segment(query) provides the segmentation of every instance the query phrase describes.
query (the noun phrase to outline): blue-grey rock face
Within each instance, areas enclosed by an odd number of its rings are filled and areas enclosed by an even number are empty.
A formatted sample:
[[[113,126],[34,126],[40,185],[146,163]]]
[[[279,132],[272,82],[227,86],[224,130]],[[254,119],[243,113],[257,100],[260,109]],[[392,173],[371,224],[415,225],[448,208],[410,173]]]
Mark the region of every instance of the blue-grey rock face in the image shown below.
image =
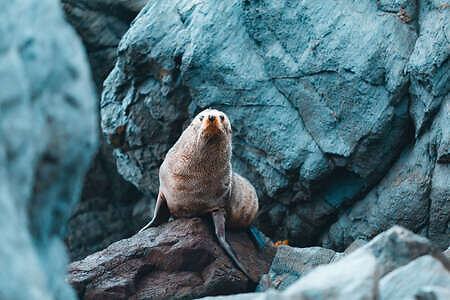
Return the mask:
[[[450,167],[447,162],[439,163],[437,149],[441,149],[441,144],[448,142],[450,137],[446,129],[450,124],[447,119],[450,114],[450,101],[447,97],[429,130],[403,151],[400,157],[379,184],[375,187],[360,201],[340,217],[338,221],[331,226],[330,230],[324,237],[322,243],[327,247],[342,248],[356,238],[362,238],[369,239],[379,232],[387,229],[396,223],[428,236],[440,247],[444,249],[448,247],[450,232],[448,225],[450,218],[449,214],[450,208]]]
[[[50,0],[36,1],[31,0],[19,1],[10,0],[0,3],[0,137],[0,248],[0,299],[75,299],[74,291],[63,281],[67,259],[64,245],[61,239],[71,209],[78,200],[84,175],[97,144],[97,117],[94,91],[84,52],[76,35],[64,19],[58,2]]]
[[[379,281],[380,296],[379,299],[405,299],[412,296],[419,291],[410,288],[412,287],[425,287],[429,286],[438,287],[444,290],[447,295],[450,291],[450,273],[443,263],[430,255],[426,255],[421,257],[398,269],[390,273]],[[420,275],[419,277],[416,270],[427,270],[423,272],[419,271]],[[419,297],[415,297],[416,299],[420,299]]]
[[[436,14],[448,14],[445,10],[437,11],[434,4],[418,5],[415,1],[291,1],[218,1],[150,1],[137,17],[119,44],[117,63],[104,84],[101,109],[103,131],[114,146],[119,172],[146,194],[154,197],[158,190],[158,169],[167,151],[177,139],[183,128],[197,112],[207,107],[214,107],[227,113],[233,126],[233,168],[255,184],[262,206],[258,220],[260,227],[274,238],[287,238],[297,245],[317,243],[334,218],[367,194],[387,172],[407,144],[423,133],[446,94],[445,86],[446,54],[442,43],[437,47],[427,44],[441,38],[441,34],[433,35],[433,31],[442,28],[425,20]],[[417,230],[429,225],[426,204],[420,203],[418,210],[404,225]],[[350,233],[344,242],[340,232],[330,232],[333,246],[345,246],[359,236]],[[429,60],[422,63],[421,49],[426,47],[443,54],[437,59],[427,52]],[[417,172],[431,173],[432,159],[427,159]],[[407,193],[396,191],[399,205],[406,203]],[[430,103],[416,86],[424,89],[434,97]],[[439,148],[445,158],[448,141]],[[377,234],[386,227],[380,226],[369,235]],[[352,221],[346,225],[345,231],[352,231]],[[426,189],[422,187],[423,197],[427,197]],[[431,42],[426,35],[434,36]]]
[[[429,124],[433,116],[437,111],[443,99],[448,99],[448,94],[450,90],[449,70],[450,64],[448,58],[450,52],[449,43],[450,29],[448,25],[448,21],[450,17],[450,11],[448,7],[442,6],[446,1],[441,0],[433,1],[419,1],[421,9],[420,12],[419,25],[420,33],[411,56],[408,63],[407,70],[410,74],[411,80],[409,91],[412,97],[410,110],[411,116],[414,122],[416,131],[416,136],[422,132],[425,126]]]
[[[269,272],[262,277],[256,290],[259,292],[267,290],[271,288],[279,290],[285,290],[290,285],[300,278],[304,276],[319,265],[327,264],[339,258],[342,254],[329,249],[318,247],[295,248],[286,245],[282,245],[277,248],[276,254],[272,262]]]

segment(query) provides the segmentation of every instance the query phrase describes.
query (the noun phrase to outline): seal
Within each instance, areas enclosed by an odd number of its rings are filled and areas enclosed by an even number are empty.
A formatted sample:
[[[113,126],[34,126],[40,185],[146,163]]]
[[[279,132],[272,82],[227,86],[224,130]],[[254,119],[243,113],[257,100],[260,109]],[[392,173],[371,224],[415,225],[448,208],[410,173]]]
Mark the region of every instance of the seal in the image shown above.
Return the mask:
[[[249,274],[236,256],[232,248],[225,238],[225,227],[236,228],[249,228],[256,216],[258,209],[258,199],[255,189],[247,179],[232,171],[231,160],[232,146],[231,142],[232,134],[231,124],[225,113],[212,109],[206,109],[197,115],[183,132],[176,143],[168,152],[159,170],[160,186],[153,218],[140,232],[168,221],[170,215],[176,218],[188,217],[212,216],[215,229],[215,234],[220,244],[242,272],[250,278]]]

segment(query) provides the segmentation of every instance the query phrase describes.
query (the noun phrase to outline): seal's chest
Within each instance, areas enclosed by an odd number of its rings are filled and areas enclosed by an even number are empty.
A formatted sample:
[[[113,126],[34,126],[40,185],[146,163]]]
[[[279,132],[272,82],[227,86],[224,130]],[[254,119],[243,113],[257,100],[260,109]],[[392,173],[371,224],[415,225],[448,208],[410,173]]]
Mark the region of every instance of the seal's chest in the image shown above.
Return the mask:
[[[171,174],[172,188],[167,188],[167,191],[164,191],[168,207],[172,216],[177,217],[193,217],[207,214],[220,207],[224,207],[229,195],[229,182],[212,177],[181,176],[179,175]]]

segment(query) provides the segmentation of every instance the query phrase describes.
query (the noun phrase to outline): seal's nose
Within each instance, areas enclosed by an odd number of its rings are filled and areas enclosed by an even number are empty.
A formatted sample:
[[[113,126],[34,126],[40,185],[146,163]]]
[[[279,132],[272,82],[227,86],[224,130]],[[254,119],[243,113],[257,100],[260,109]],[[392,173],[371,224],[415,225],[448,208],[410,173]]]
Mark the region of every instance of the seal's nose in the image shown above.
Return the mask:
[[[215,116],[213,115],[209,115],[208,119],[212,122],[215,120]]]

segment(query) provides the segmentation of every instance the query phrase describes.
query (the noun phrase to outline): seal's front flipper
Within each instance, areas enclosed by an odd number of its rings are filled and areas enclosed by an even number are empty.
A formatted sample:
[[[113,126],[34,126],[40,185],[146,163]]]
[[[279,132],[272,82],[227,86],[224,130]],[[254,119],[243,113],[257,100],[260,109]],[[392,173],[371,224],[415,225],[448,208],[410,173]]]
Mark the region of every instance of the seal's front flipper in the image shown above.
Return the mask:
[[[226,252],[231,258],[239,269],[251,280],[253,281],[248,272],[246,269],[237,258],[230,244],[226,241],[225,234],[225,217],[224,212],[223,210],[220,210],[212,212],[212,217],[215,228],[215,232],[216,236],[218,239],[220,244]]]
[[[155,208],[154,213],[153,219],[145,226],[139,231],[139,233],[151,227],[155,227],[163,223],[167,222],[170,216],[170,214],[166,201],[165,196],[161,193],[163,192],[159,192]]]
[[[266,246],[265,239],[263,235],[256,227],[252,225],[252,226],[249,227],[249,231],[251,238],[258,249],[264,249]]]

